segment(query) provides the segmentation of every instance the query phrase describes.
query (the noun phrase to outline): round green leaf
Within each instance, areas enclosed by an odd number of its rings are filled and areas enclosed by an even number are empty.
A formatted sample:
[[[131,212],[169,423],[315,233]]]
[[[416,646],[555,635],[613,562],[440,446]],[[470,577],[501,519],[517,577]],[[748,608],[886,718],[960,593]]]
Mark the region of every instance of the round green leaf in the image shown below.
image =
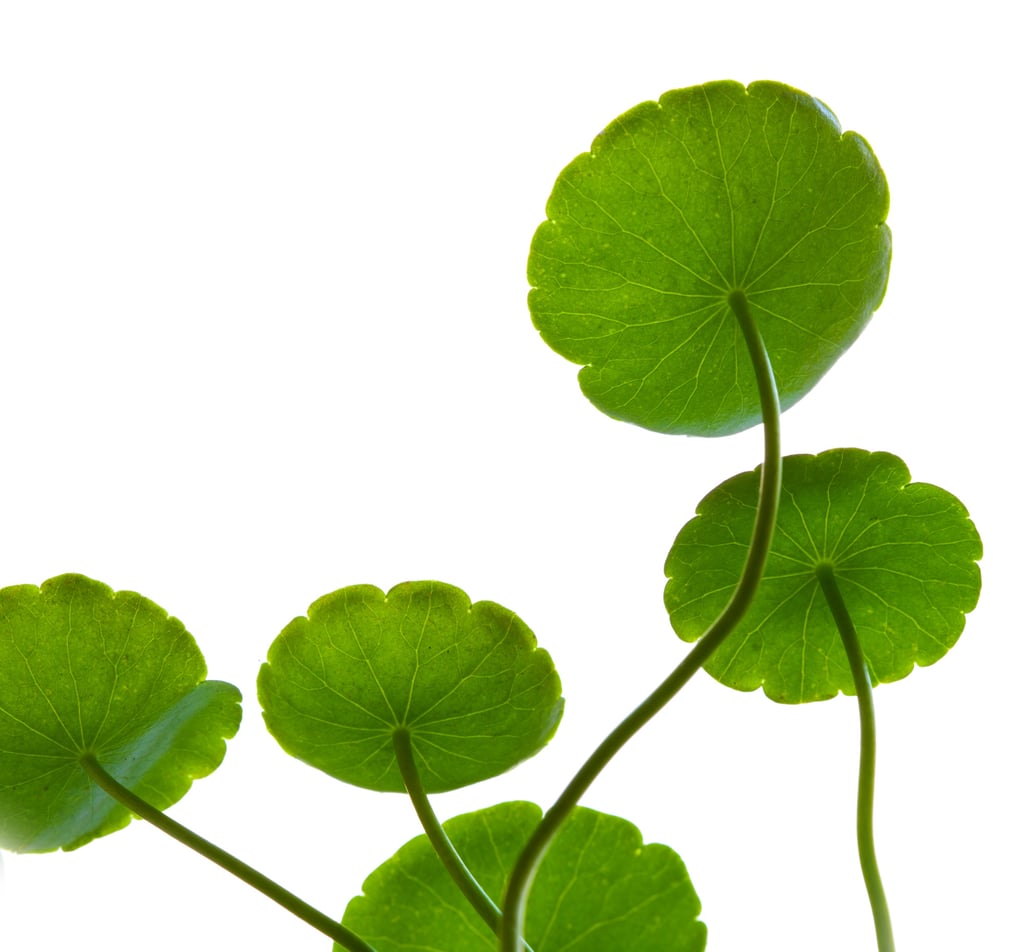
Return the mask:
[[[943,656],[956,641],[980,593],[981,540],[962,503],[937,486],[911,482],[906,465],[892,454],[839,448],[814,456],[792,456],[784,458],[781,509],[762,584],[746,617],[704,666],[725,685],[748,691],[761,687],[772,700],[796,703],[855,693],[846,653],[815,574],[818,565],[830,565],[857,632],[873,683],[890,682],[907,676],[915,665],[930,665]],[[686,641],[696,641],[725,605],[738,579],[752,532],[759,474],[757,469],[726,481],[702,500],[695,516],[680,532],[667,558],[665,601],[675,631]]]
[[[531,247],[528,268],[530,310],[536,327],[553,350],[583,367],[578,377],[584,394],[606,414],[656,431],[716,437],[760,423],[760,405],[743,337],[727,301],[731,291],[744,291],[773,363],[783,410],[805,395],[858,336],[884,296],[891,253],[887,182],[870,148],[858,134],[842,133],[834,115],[818,100],[778,82],[757,82],[748,87],[727,80],[666,93],[658,102],[643,103],[615,120],[560,174]]]
[[[238,689],[223,682],[205,681],[206,664],[192,636],[160,607],[134,592],[118,591],[79,575],[62,575],[37,586],[23,585],[0,589],[0,846],[13,851],[34,852],[75,848],[127,825],[131,814],[93,784],[80,765],[81,756],[91,753],[117,781],[162,810],[183,797],[194,779],[208,775],[222,762],[226,739],[235,734],[241,718]]]
[[[695,952],[705,949],[706,927],[697,919],[701,906],[680,856],[665,845],[643,843],[639,830],[624,819],[578,807],[552,844],[538,870],[528,902],[525,937],[535,952]],[[496,940],[450,879],[424,835],[410,841],[366,879],[362,895],[349,901],[342,922],[382,952],[493,952]],[[496,901],[500,901],[516,858],[542,816],[540,808],[531,803],[513,802],[456,817],[444,824],[446,832],[481,886]]]
[[[386,594],[372,585],[354,585],[326,595],[311,605],[307,616],[294,619],[271,645],[258,679],[258,692],[268,730],[288,753],[338,779],[372,790],[405,791],[393,750],[393,732],[399,728],[408,729],[424,788],[429,792],[449,790],[495,776],[537,752],[554,735],[563,707],[560,682],[547,652],[537,648],[534,634],[514,613],[490,601],[472,603],[459,588],[434,581],[400,583]]]

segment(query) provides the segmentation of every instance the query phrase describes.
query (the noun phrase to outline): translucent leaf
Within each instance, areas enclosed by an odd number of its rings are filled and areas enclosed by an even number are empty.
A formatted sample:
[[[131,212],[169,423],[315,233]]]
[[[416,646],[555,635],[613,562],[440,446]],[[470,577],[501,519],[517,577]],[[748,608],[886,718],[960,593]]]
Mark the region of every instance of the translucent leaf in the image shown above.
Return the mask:
[[[781,511],[765,575],[749,613],[704,667],[718,680],[741,691],[762,688],[773,700],[798,703],[855,691],[844,647],[815,575],[818,564],[829,563],[856,629],[874,683],[903,679],[915,666],[935,663],[955,643],[979,597],[981,542],[964,506],[949,493],[933,485],[911,482],[906,465],[893,454],[838,448],[815,456],[791,456],[784,459]],[[698,506],[698,515],[682,528],[667,558],[665,600],[675,631],[686,641],[695,641],[728,600],[741,568],[752,531],[759,473],[755,471],[735,476],[712,491]]]
[[[310,606],[308,617],[295,618],[272,643],[258,679],[258,692],[268,730],[287,752],[338,779],[377,791],[405,790],[393,751],[393,732],[400,727],[408,730],[424,787],[429,792],[448,790],[495,776],[537,752],[551,738],[562,713],[561,684],[547,652],[537,648],[534,634],[514,613],[490,601],[472,603],[459,588],[434,581],[404,582],[386,593],[370,585],[350,586],[323,597]]]
[[[867,143],[855,133],[842,134],[835,116],[816,99],[782,84],[718,82],[666,93],[659,101],[640,104],[611,123],[559,176],[547,206],[547,219],[536,231],[529,258],[530,307],[535,325],[552,349],[583,367],[578,377],[584,394],[604,413],[657,431],[712,436],[737,432],[760,422],[759,401],[744,342],[727,300],[734,290],[744,291],[773,363],[783,410],[802,398],[854,341],[882,300],[888,275],[892,239],[885,224],[889,196],[884,176]]]
[[[537,873],[528,904],[525,937],[535,952],[694,952],[705,949],[706,927],[697,920],[701,906],[681,858],[667,846],[643,843],[639,830],[624,819],[578,807],[552,844]],[[363,895],[350,901],[342,921],[382,952],[493,952],[497,941],[452,883],[424,835],[408,843],[364,881]],[[542,815],[539,806],[514,801],[452,819],[443,826],[473,874],[490,896],[499,902],[515,860]]]
[[[83,754],[92,754],[116,780],[162,810],[184,796],[194,779],[208,775],[222,762],[226,739],[234,735],[240,722],[240,693],[230,684],[205,680],[206,665],[194,640],[179,621],[147,599],[133,592],[118,592],[80,575],[63,575],[37,586],[23,585],[0,589],[0,847],[24,853],[73,848],[128,825],[130,814],[91,782],[79,763]]]

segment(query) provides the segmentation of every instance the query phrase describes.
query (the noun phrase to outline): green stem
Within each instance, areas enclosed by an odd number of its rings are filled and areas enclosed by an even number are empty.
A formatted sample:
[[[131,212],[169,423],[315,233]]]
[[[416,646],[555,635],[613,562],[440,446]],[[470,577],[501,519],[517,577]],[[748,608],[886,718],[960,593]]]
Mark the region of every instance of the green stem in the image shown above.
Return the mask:
[[[498,907],[471,873],[438,819],[424,790],[415,759],[410,732],[405,728],[399,728],[393,734],[393,743],[397,761],[407,792],[428,838],[445,868],[454,882],[487,926],[498,936],[502,915]]]
[[[879,952],[896,952],[888,906],[875,854],[873,827],[873,811],[876,741],[876,731],[870,674],[860,646],[855,627],[842,598],[832,565],[822,562],[816,569],[817,578],[839,630],[851,669],[857,694],[861,732],[861,739],[857,811],[857,834],[859,857],[873,915]]]
[[[729,303],[742,330],[755,373],[764,426],[764,462],[761,473],[758,504],[750,547],[738,584],[726,607],[676,669],[600,743],[543,818],[521,853],[511,874],[504,901],[500,949],[504,952],[520,952],[527,894],[536,870],[553,838],[587,789],[621,748],[674,697],[734,629],[750,606],[760,582],[770,549],[778,511],[782,472],[779,398],[768,354],[743,292],[738,290],[730,294]]]
[[[336,921],[308,904],[269,878],[170,818],[122,785],[106,771],[93,754],[83,754],[79,763],[92,780],[110,796],[138,816],[146,820],[167,834],[239,878],[351,952],[375,952],[374,948]]]

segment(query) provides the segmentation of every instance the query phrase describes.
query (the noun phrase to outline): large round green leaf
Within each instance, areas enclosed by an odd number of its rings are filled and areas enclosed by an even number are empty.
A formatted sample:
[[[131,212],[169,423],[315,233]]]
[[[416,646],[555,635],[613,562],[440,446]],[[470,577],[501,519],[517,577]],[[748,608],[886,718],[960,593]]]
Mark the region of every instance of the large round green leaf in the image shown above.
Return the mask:
[[[791,456],[784,459],[781,505],[771,553],[755,600],[741,623],[704,666],[720,682],[741,690],[763,689],[772,700],[795,703],[855,693],[846,653],[815,573],[820,564],[830,566],[857,632],[873,683],[890,682],[907,676],[915,665],[934,664],[957,640],[980,592],[981,540],[963,505],[948,492],[930,484],[912,482],[905,463],[891,454],[838,448],[815,456]],[[729,600],[744,562],[754,522],[759,474],[756,470],[729,479],[700,501],[696,516],[682,528],[667,558],[665,600],[674,630],[686,641],[696,641]]]
[[[853,132],[842,133],[834,115],[818,100],[779,83],[717,82],[667,93],[657,102],[642,103],[614,121],[560,174],[532,244],[529,260],[530,307],[535,325],[551,348],[582,367],[579,384],[592,403],[610,416],[662,432],[714,436],[736,432],[760,422],[760,403],[741,331],[727,303],[731,291],[744,291],[773,363],[783,410],[804,396],[857,337],[884,296],[891,252],[886,179],[867,143]]]
[[[0,847],[28,853],[75,847],[128,825],[130,814],[92,783],[80,765],[82,756],[91,753],[116,780],[158,808],[165,809],[186,794],[193,779],[208,775],[222,762],[226,739],[234,735],[240,722],[239,691],[227,683],[205,680],[206,665],[194,640],[179,621],[147,599],[133,592],[118,592],[80,575],[63,575],[37,586],[23,585],[0,589]]]
[[[404,582],[386,593],[371,585],[353,585],[325,596],[311,605],[307,616],[294,619],[272,644],[258,679],[258,694],[268,729],[287,752],[340,780],[382,792],[405,790],[394,755],[393,734],[399,728],[408,730],[424,788],[429,792],[453,789],[497,775],[538,751],[551,738],[562,713],[561,685],[547,652],[537,648],[534,635],[516,614],[490,601],[472,603],[462,590],[436,581]]]
[[[639,830],[624,819],[578,807],[552,844],[537,872],[528,903],[525,936],[534,952],[700,952],[705,948],[706,928],[697,918],[701,906],[681,858],[667,846],[643,843]],[[493,952],[497,941],[450,879],[424,835],[408,843],[364,881],[363,895],[349,901],[342,922],[382,952]],[[499,902],[517,856],[542,816],[539,807],[531,803],[512,802],[457,817],[444,824],[445,830],[479,883],[494,900]]]

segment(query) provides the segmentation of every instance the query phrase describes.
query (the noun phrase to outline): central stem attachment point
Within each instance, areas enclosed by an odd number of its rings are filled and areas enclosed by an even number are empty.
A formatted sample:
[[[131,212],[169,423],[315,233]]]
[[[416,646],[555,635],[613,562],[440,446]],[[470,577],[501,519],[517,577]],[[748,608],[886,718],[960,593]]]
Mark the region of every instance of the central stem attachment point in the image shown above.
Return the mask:
[[[749,303],[745,291],[738,288],[732,290],[728,296],[728,302],[730,307],[737,316],[746,315],[749,319]]]

